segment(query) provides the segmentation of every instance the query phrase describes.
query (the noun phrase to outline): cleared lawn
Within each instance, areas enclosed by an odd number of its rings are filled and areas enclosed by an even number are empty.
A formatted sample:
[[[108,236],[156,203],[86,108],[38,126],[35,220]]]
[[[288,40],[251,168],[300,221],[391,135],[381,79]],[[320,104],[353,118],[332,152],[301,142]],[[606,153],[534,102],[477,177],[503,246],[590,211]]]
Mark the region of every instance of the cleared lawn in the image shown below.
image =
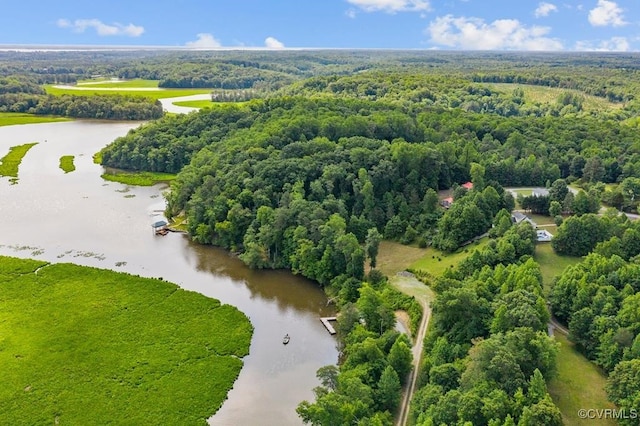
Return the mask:
[[[586,419],[579,419],[578,410],[583,409],[612,409],[616,407],[608,399],[604,390],[606,379],[603,373],[593,364],[576,351],[573,344],[563,335],[556,332],[556,339],[560,345],[557,361],[558,375],[548,383],[548,389],[555,403],[561,411],[565,425],[569,426],[590,425],[617,425],[613,419],[600,419],[596,420]]]
[[[235,308],[161,280],[142,278],[112,271],[67,264],[48,264],[39,261],[0,257],[0,404],[3,424],[72,424],[76,425],[103,424],[155,424],[206,425],[206,418],[218,411],[244,364],[240,358],[248,354],[252,327],[247,317]]]
[[[429,273],[433,276],[440,276],[446,269],[455,268],[458,263],[470,255],[476,248],[480,248],[487,244],[490,238],[485,237],[460,249],[454,253],[444,253],[432,247],[425,249],[422,257],[410,265],[410,269],[415,270],[421,270]]]
[[[555,253],[550,243],[538,243],[535,248],[534,258],[540,267],[543,278],[543,282],[545,294],[548,294],[554,278],[562,273],[566,267],[579,263],[583,259],[579,257],[561,256]]]
[[[70,121],[70,119],[62,117],[50,116],[38,115],[22,113],[16,113],[0,112],[0,126],[5,126],[25,124],[45,123],[49,122]]]

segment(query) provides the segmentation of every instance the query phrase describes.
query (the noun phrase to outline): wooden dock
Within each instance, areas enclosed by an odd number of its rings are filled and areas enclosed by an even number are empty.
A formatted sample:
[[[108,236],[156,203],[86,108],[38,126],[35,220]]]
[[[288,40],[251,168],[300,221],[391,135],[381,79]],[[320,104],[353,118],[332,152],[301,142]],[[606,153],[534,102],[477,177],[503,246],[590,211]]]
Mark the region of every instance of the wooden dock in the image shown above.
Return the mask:
[[[334,328],[330,323],[330,321],[336,321],[338,317],[321,317],[320,319],[322,323],[331,335],[337,334]]]

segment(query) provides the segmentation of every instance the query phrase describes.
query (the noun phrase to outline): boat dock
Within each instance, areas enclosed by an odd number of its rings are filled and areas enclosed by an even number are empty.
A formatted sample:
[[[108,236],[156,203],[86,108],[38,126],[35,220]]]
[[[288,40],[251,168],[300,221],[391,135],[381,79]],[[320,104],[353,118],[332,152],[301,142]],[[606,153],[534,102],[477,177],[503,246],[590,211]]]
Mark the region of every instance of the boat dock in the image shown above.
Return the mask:
[[[334,328],[330,323],[330,321],[336,321],[338,317],[321,317],[320,320],[325,327],[331,335],[337,334]]]

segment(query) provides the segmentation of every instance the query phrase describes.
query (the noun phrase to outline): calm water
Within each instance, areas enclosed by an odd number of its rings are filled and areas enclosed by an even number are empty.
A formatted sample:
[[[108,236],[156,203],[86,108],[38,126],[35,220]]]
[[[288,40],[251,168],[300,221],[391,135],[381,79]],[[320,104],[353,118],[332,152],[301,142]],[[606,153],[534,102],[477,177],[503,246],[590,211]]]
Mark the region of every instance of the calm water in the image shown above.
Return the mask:
[[[108,123],[87,121],[0,127],[0,157],[4,156],[11,146],[32,142],[40,142],[28,152],[20,167],[18,183],[12,186],[7,178],[0,178],[0,254],[101,267],[152,277],[160,277],[237,307],[248,315],[255,329],[250,351],[240,375],[222,408],[208,422],[213,425],[301,425],[294,409],[301,400],[313,398],[312,390],[318,383],[314,373],[320,366],[337,363],[336,341],[321,325],[318,317],[333,314],[322,291],[313,283],[283,271],[254,271],[247,268],[236,258],[221,250],[192,244],[183,234],[172,234],[162,237],[154,236],[150,224],[153,217],[164,209],[163,185],[150,188],[134,187],[105,181],[100,178],[102,167],[92,163],[92,154],[136,125],[129,123]],[[64,155],[75,155],[76,171],[66,174],[59,168],[59,158]],[[291,336],[291,343],[285,347],[281,341],[286,332]]]

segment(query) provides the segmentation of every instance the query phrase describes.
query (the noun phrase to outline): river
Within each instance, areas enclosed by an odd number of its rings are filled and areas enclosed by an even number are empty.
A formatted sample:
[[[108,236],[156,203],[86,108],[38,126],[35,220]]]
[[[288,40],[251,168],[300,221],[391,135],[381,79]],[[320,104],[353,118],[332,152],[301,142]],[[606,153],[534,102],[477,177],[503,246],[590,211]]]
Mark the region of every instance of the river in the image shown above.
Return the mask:
[[[11,184],[8,178],[0,178],[0,254],[21,257],[28,257],[55,262],[69,262],[164,279],[237,307],[249,317],[255,329],[250,350],[238,379],[221,409],[208,420],[211,425],[302,425],[294,410],[302,399],[313,399],[312,389],[319,384],[314,374],[320,366],[337,363],[336,340],[324,328],[318,318],[335,313],[323,292],[314,283],[284,271],[256,271],[248,269],[237,258],[222,250],[193,244],[185,235],[171,233],[165,236],[155,236],[151,227],[152,217],[164,209],[162,193],[166,186],[134,187],[101,179],[102,167],[93,163],[92,155],[117,137],[123,135],[137,124],[88,121],[73,121],[0,127],[0,159],[13,146],[31,142],[39,142],[26,155],[20,167],[17,184]],[[58,166],[62,155],[74,155],[76,171],[65,174]],[[282,338],[288,332],[292,341],[286,346],[282,344]]]

